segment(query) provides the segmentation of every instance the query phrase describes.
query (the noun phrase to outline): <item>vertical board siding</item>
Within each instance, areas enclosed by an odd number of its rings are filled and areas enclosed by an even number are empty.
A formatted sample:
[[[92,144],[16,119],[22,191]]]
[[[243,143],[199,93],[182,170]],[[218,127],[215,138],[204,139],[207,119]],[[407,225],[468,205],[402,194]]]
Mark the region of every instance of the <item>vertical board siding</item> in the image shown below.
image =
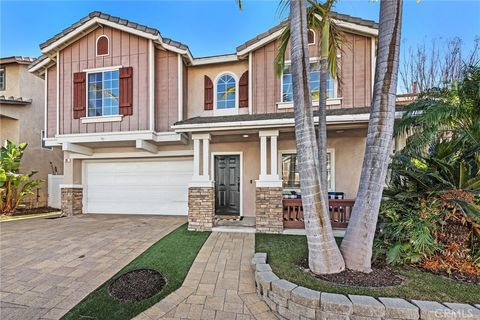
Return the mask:
[[[107,27],[102,27],[91,32],[60,51],[58,66],[60,70],[60,134],[68,134],[125,131],[148,130],[149,117],[148,96],[148,40],[128,33]],[[87,69],[120,66],[133,66],[133,116],[124,116],[121,122],[114,122],[82,124],[80,119],[73,119],[73,74]],[[53,111],[51,106],[56,106],[56,87],[52,85],[56,82],[55,66],[49,69],[48,107],[49,117],[48,122],[49,136],[53,136],[56,127],[52,127],[55,115],[49,115]],[[109,56],[96,57],[96,39],[101,35],[106,35],[109,39]]]
[[[171,131],[171,125],[177,121],[178,113],[178,57],[176,53],[155,49],[155,88],[156,92],[155,97],[155,125],[156,131],[162,132],[165,131]]]
[[[47,77],[48,77],[47,98],[47,137],[51,138],[55,137],[56,133],[56,66],[51,66],[53,67],[48,68]]]
[[[345,42],[342,47],[342,52],[339,61],[340,66],[339,73],[343,83],[339,86],[337,96],[342,98],[340,105],[333,105],[328,108],[341,108],[364,107],[370,105],[372,92],[371,77],[371,38],[369,37],[350,33],[345,33]],[[278,50],[279,40],[270,42],[270,43],[254,51],[252,55],[253,61],[252,65],[253,73],[252,82],[253,87],[252,108],[254,114],[282,112],[289,112],[293,109],[277,109],[277,102],[281,102],[281,78],[275,74],[274,60]],[[316,31],[315,43],[309,46],[309,53],[311,58],[319,57],[320,45],[320,39],[319,32]],[[290,46],[288,46],[286,51],[285,58],[286,62],[290,60]]]

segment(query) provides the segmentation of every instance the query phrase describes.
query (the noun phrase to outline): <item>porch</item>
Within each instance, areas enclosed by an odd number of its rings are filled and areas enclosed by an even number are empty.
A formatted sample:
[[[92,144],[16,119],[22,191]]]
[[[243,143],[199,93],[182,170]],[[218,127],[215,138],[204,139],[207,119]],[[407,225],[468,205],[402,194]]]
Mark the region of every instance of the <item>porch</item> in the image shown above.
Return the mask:
[[[189,225],[191,230],[209,230],[220,227],[225,229],[246,226],[254,232],[279,233],[289,230],[301,232],[304,227],[304,220],[293,128],[280,128],[264,130],[238,130],[203,133],[192,133],[193,147],[193,178],[189,185]],[[333,228],[339,230],[347,227],[356,194],[364,145],[365,129],[350,125],[331,126],[329,132],[329,141],[327,163],[328,186],[330,198],[329,209]]]

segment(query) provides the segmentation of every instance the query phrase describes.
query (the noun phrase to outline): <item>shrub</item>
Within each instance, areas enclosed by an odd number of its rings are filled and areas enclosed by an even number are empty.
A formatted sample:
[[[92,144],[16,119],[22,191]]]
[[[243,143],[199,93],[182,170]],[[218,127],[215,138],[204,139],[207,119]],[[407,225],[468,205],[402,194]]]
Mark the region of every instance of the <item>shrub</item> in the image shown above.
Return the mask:
[[[32,190],[43,182],[41,179],[32,179],[32,176],[37,172],[33,171],[28,173],[20,173],[21,160],[27,147],[27,143],[21,143],[17,146],[14,142],[7,140],[5,144],[0,151],[0,212],[3,214],[13,214],[18,206],[26,195],[33,194]]]

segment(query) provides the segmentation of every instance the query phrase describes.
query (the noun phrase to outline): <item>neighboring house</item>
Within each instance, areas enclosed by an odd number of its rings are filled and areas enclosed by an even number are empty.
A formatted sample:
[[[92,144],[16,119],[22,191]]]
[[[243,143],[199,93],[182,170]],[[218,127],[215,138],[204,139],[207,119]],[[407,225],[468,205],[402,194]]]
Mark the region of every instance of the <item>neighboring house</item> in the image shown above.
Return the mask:
[[[53,173],[52,167],[57,168],[57,172],[61,175],[63,168],[63,156],[61,150],[45,146],[42,138],[44,134],[45,121],[45,90],[44,81],[28,72],[28,67],[35,59],[17,56],[0,58],[0,141],[3,145],[7,139],[16,143],[27,142],[28,146],[22,160],[21,168],[22,172],[38,171],[33,177],[45,181],[39,187],[34,190],[34,195],[28,196],[25,200],[26,205],[35,207],[46,206],[48,197],[47,188],[47,175]]]
[[[199,58],[193,58],[187,46],[162,36],[158,30],[99,12],[94,12],[40,45],[42,56],[30,66],[30,71],[45,79],[47,95],[46,113],[47,117],[45,144],[64,150],[65,182],[62,191],[63,210],[68,214],[85,213],[105,213],[189,215],[190,229],[199,230],[211,229],[217,215],[237,215],[256,218],[257,231],[280,232],[283,228],[282,197],[292,198],[299,190],[299,178],[296,168],[291,76],[288,62],[282,77],[274,73],[274,60],[283,26],[278,26],[239,46],[234,54]],[[328,172],[329,190],[343,195],[344,199],[355,199],[364,152],[372,91],[376,40],[379,26],[374,22],[335,13],[335,21],[345,32],[344,52],[339,52],[341,81],[328,79]],[[318,71],[319,31],[312,29],[309,33],[313,96],[318,98]],[[342,215],[347,208],[334,209]]]

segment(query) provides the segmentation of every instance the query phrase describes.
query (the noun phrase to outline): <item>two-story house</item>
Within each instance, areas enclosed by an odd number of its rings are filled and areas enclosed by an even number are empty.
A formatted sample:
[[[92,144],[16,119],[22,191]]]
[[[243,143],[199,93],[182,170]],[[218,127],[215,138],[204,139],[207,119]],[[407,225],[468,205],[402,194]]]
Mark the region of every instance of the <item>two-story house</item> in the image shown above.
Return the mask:
[[[40,45],[42,56],[30,66],[30,71],[45,79],[47,121],[45,144],[64,150],[65,183],[62,187],[62,208],[67,214],[96,213],[187,215],[191,230],[209,230],[214,225],[216,216],[235,216],[255,218],[257,230],[261,232],[281,232],[284,222],[298,219],[284,214],[301,207],[285,207],[284,198],[299,198],[299,178],[296,165],[291,73],[288,52],[283,75],[277,75],[274,70],[274,60],[283,26],[279,25],[239,46],[234,54],[199,58],[193,57],[187,46],[162,36],[158,30],[100,12],[93,12]],[[375,46],[378,30],[375,22],[336,13],[335,21],[345,34],[345,41],[339,54],[341,80],[328,78],[328,189],[347,199],[355,199],[365,145],[375,61]],[[318,62],[320,37],[318,30],[309,30],[309,39],[311,62],[310,80],[314,104],[318,102],[319,75]],[[336,213],[343,214],[346,208],[339,208]]]
[[[49,197],[47,183],[49,174],[61,174],[63,169],[63,154],[60,150],[45,146],[43,139],[44,135],[45,119],[44,107],[45,99],[45,88],[44,81],[28,72],[28,66],[35,60],[29,57],[13,56],[0,58],[0,142],[3,146],[8,139],[16,144],[26,142],[29,144],[23,156],[20,171],[25,172],[37,172],[32,178],[45,180],[44,182],[34,189],[32,194],[24,198],[22,204],[28,207],[42,207],[47,205]]]

